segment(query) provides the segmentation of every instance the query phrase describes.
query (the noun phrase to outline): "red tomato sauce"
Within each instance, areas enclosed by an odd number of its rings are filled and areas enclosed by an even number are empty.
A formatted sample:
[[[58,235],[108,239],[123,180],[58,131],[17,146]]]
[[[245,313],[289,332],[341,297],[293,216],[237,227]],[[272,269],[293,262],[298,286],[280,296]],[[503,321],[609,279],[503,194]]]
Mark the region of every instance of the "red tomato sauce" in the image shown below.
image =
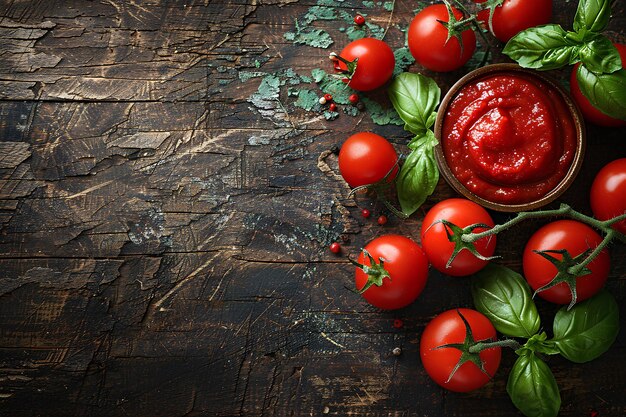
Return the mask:
[[[576,126],[567,105],[554,87],[535,77],[512,73],[503,73],[484,77],[464,86],[450,103],[443,124],[441,143],[446,160],[455,177],[469,190],[483,199],[502,204],[521,204],[533,201],[547,194],[565,177],[574,157],[576,145]]]

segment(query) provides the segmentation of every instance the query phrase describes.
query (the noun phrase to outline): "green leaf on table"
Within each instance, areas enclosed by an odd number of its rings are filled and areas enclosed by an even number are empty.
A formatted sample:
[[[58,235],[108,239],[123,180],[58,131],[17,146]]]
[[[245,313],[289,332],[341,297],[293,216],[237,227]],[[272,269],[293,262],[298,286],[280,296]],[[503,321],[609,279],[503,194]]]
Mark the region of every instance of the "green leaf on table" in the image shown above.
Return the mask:
[[[615,340],[619,331],[619,308],[613,296],[608,291],[604,290],[591,298],[579,303],[569,310],[564,307],[557,312],[554,320],[553,341],[561,354],[568,359],[574,362],[581,363],[590,361],[598,357],[608,350]]]
[[[421,135],[434,124],[436,113],[435,111],[439,103],[441,91],[435,81],[428,77],[415,73],[410,73],[406,72],[397,76],[391,84],[388,90],[389,97],[400,118],[405,122],[405,130],[417,135]]]
[[[589,70],[595,73],[612,73],[623,68],[619,52],[618,51],[609,39],[603,36],[598,36],[598,37],[587,43],[580,49],[579,54],[582,64]]]
[[[434,156],[434,148],[437,143],[434,133],[430,130],[426,130],[423,136],[414,138],[409,145],[411,151],[402,165],[399,173],[396,178],[396,188],[399,202],[403,213],[408,216],[415,212],[433,192],[439,180],[439,173]]]
[[[547,70],[556,69],[576,62],[581,44],[567,36],[568,33],[560,26],[556,24],[550,24],[546,25],[533,27],[520,32],[508,41],[502,52],[517,62],[521,67],[542,70]]]
[[[521,275],[506,267],[495,264],[489,264],[472,277],[472,296],[476,309],[488,317],[496,329],[501,333],[508,336],[529,338],[539,331],[540,325],[540,318],[528,285]]]
[[[616,119],[626,120],[626,70],[622,69],[618,71],[608,74],[595,74],[583,65],[579,65],[576,76],[581,91],[585,97],[587,97],[592,105],[603,113]]]
[[[527,417],[555,417],[558,415],[561,403],[559,389],[553,374],[545,362],[538,357],[531,351],[527,349],[521,349],[520,355],[511,369],[507,383],[507,391],[514,405]]]
[[[575,31],[587,30],[593,32],[600,32],[606,29],[610,18],[611,10],[611,0],[580,0],[578,4],[577,10],[574,18],[573,27]]]

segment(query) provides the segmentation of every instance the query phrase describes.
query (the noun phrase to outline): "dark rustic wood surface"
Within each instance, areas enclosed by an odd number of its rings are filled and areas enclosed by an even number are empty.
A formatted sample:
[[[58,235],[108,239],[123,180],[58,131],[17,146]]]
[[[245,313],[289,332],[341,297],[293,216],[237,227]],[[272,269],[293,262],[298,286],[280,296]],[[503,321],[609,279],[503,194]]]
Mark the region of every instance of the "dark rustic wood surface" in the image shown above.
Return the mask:
[[[277,100],[254,101],[262,76],[242,77],[244,73],[272,74],[288,68],[307,76],[314,67],[329,70],[328,50],[295,44],[284,37],[317,3],[313,0],[164,0],[40,1],[0,0],[0,415],[5,416],[397,416],[518,416],[505,391],[506,375],[514,360],[513,352],[504,352],[502,367],[489,386],[470,394],[446,393],[427,378],[418,358],[418,342],[423,327],[437,313],[458,306],[471,306],[468,279],[453,279],[431,270],[429,283],[417,303],[397,312],[380,312],[346,289],[352,285],[353,266],[326,250],[332,240],[342,241],[345,254],[355,254],[368,240],[385,233],[402,233],[418,240],[422,216],[434,203],[455,193],[442,181],[424,207],[407,222],[392,218],[384,228],[359,216],[360,207],[380,213],[381,207],[364,196],[350,197],[329,150],[356,130],[370,130],[386,136],[403,151],[409,138],[399,125],[376,126],[367,114],[328,121],[318,114],[292,106],[284,85]],[[582,366],[554,357],[549,360],[562,392],[562,416],[620,416],[626,413],[626,330],[602,358]],[[587,193],[593,177],[604,163],[626,155],[625,130],[589,127],[585,165],[575,184],[561,199],[588,213]],[[420,2],[398,0],[392,13],[379,3],[345,0],[336,10],[368,13],[368,21],[390,28],[385,38],[395,50],[403,45],[403,32]],[[519,271],[522,245],[538,225],[535,221],[499,236],[498,253],[506,264]],[[621,304],[622,317],[626,317],[626,253],[625,245],[613,245],[609,288]],[[348,42],[341,21],[316,20],[313,26],[329,31],[336,50]],[[555,21],[569,27],[576,5],[575,0],[555,0]],[[626,26],[623,0],[616,3],[610,29],[619,38]],[[435,77],[445,92],[467,69]],[[555,308],[538,300],[547,330]],[[493,61],[505,61],[496,42]],[[393,319],[403,319],[404,327],[393,327]],[[403,348],[400,356],[391,355],[395,347]],[[493,213],[498,222],[507,215]]]

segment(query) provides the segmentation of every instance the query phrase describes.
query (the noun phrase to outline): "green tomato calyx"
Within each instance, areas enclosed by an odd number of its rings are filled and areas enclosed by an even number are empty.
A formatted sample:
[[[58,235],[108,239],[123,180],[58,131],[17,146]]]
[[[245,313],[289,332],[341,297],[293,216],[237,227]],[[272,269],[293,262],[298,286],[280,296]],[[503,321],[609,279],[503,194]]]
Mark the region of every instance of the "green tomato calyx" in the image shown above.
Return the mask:
[[[349,258],[348,258],[351,263],[368,275],[368,280],[362,288],[355,291],[359,294],[362,294],[374,285],[381,287],[384,283],[384,279],[387,278],[391,281],[391,277],[389,273],[384,267],[385,258],[379,257],[379,263],[376,263],[376,261],[366,249],[362,249],[362,253],[368,258],[370,265],[361,264]]]

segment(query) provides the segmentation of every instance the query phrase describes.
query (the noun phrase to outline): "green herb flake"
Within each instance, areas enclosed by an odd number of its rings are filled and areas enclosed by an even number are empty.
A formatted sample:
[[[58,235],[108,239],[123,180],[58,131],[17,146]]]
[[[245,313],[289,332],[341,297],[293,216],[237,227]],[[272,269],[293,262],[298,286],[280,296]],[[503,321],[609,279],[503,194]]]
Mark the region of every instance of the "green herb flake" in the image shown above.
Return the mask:
[[[241,82],[245,82],[253,78],[263,77],[264,76],[268,74],[264,72],[262,72],[261,72],[240,71],[238,74],[239,79]]]
[[[306,22],[311,23],[317,20],[333,20],[338,18],[337,14],[334,8],[326,6],[312,6],[305,15],[304,18]]]
[[[407,70],[415,61],[408,48],[404,47],[398,49],[394,51],[395,62],[395,66],[393,74],[394,77]]]
[[[285,39],[294,43],[307,45],[313,47],[325,49],[332,45],[334,41],[328,33],[322,29],[308,28],[309,29],[299,30],[296,33],[292,32],[288,32],[284,34]]]
[[[295,106],[303,109],[309,111],[311,111],[315,109],[319,109],[319,99],[318,94],[314,91],[309,90],[305,89],[298,90],[297,99],[294,104]]]
[[[404,124],[404,123],[400,118],[394,108],[385,108],[379,103],[366,97],[362,97],[361,100],[365,106],[366,109],[375,124],[382,125],[392,124],[400,126]]]

